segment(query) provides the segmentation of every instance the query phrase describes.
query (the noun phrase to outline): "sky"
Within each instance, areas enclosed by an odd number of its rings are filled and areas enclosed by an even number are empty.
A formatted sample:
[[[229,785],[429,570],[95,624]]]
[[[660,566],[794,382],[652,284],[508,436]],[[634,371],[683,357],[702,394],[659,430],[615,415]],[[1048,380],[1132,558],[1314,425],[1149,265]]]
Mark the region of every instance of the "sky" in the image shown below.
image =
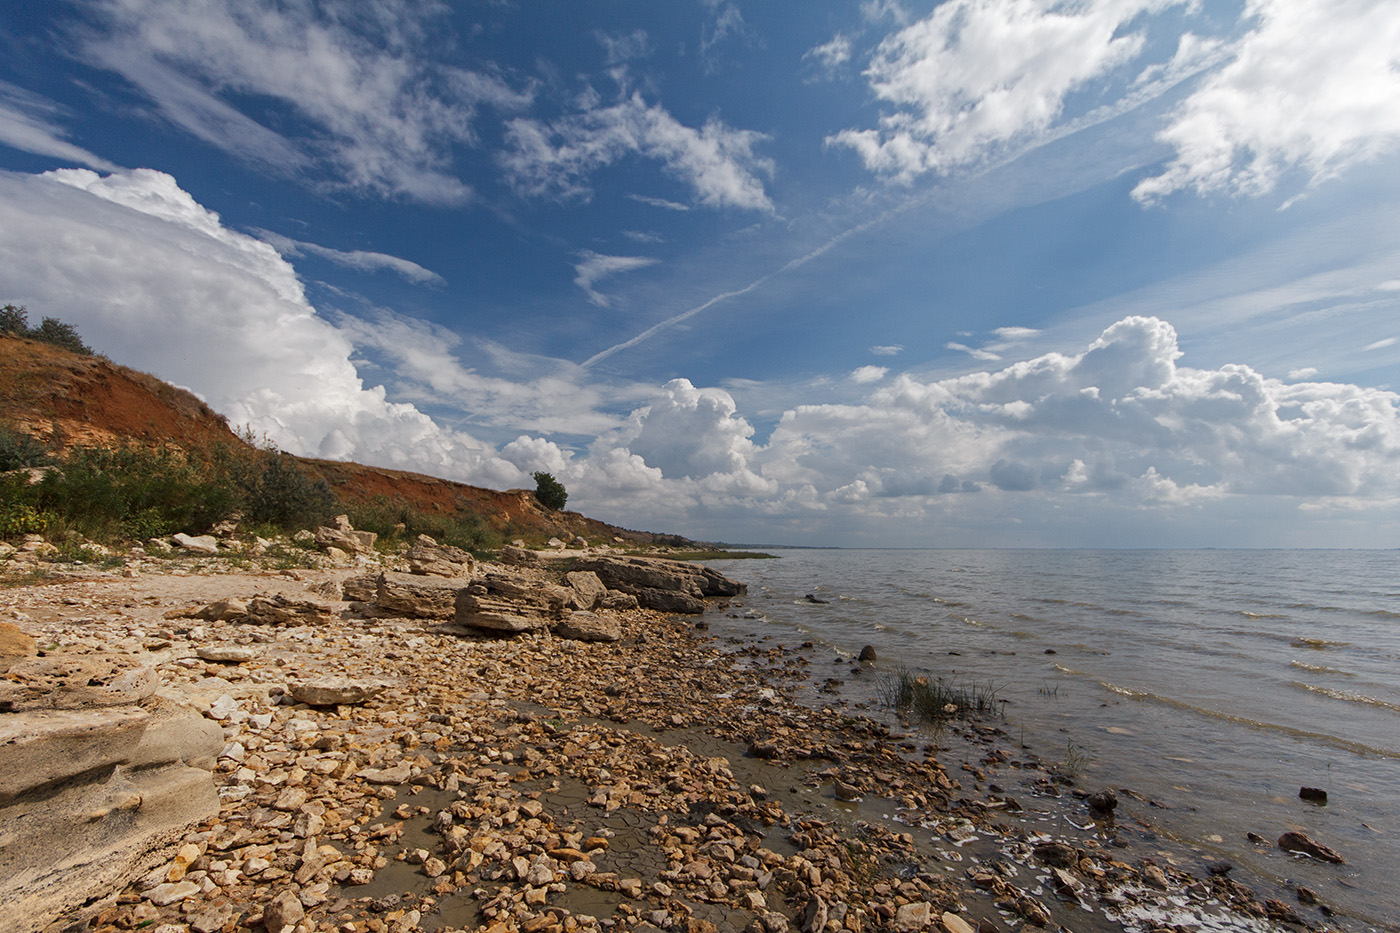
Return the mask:
[[[493,0],[53,0],[0,6],[0,299],[67,322],[109,358],[192,390],[234,424],[294,453],[408,469],[493,488],[532,488],[541,469],[567,486],[570,508],[618,525],[733,543],[902,547],[1400,547],[1400,4],[1387,0],[983,0],[829,2]]]

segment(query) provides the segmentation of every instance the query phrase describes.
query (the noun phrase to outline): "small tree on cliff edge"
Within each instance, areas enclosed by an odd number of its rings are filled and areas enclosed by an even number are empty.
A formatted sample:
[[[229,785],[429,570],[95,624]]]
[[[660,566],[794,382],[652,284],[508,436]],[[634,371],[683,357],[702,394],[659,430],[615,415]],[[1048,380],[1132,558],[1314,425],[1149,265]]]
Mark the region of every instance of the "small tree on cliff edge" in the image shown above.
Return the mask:
[[[540,504],[551,510],[562,510],[568,498],[566,488],[549,473],[540,471],[532,474],[537,484],[535,495]]]

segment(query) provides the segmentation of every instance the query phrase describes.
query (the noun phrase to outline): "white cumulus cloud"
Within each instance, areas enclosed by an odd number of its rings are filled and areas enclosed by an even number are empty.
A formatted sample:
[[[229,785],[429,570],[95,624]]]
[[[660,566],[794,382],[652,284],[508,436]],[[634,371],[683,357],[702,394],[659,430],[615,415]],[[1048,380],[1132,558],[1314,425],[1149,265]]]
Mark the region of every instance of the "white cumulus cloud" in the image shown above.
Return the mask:
[[[0,200],[10,221],[0,226],[0,261],[8,269],[7,284],[16,299],[75,324],[89,341],[120,361],[192,389],[235,425],[247,425],[285,449],[302,454],[417,469],[492,486],[518,483],[519,469],[467,433],[443,429],[413,405],[389,401],[383,386],[365,386],[351,360],[355,348],[346,335],[318,315],[307,301],[294,270],[269,244],[227,228],[164,173],[144,169],[101,176],[83,168],[30,176],[0,173]]]
[[[1287,171],[1302,170],[1314,185],[1333,177],[1350,167],[1400,149],[1400,7],[1389,0],[1249,0],[1244,15],[1253,26],[1238,43],[1232,60],[1209,78],[1177,109],[1159,137],[1177,152],[1162,174],[1141,181],[1133,191],[1134,198],[1150,203],[1178,190],[1255,195],[1272,190]]]

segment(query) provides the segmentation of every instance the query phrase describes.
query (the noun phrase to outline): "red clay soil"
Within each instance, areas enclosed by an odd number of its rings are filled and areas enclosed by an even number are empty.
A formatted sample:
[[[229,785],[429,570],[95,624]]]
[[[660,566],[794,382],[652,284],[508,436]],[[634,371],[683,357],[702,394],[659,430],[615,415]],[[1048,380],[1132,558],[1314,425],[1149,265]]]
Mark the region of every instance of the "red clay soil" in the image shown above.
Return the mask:
[[[218,445],[235,446],[243,444],[220,416],[188,391],[178,389],[154,377],[95,356],[81,356],[42,342],[0,335],[0,421],[49,443],[56,429],[61,437],[60,449],[75,446],[105,446],[125,441],[151,447],[166,445],[189,451]]]
[[[239,447],[246,443],[230,429],[226,421],[199,399],[156,378],[97,356],[82,356],[39,341],[0,335],[0,426],[24,432],[52,446],[56,453],[76,446],[111,446],[123,443],[197,451],[220,445]],[[413,473],[346,462],[296,458],[307,474],[324,479],[344,502],[372,503],[380,497],[427,514],[478,516],[493,529],[536,542],[556,536],[568,542],[579,535],[596,544],[618,539],[644,544],[666,541],[684,544],[686,539],[621,529],[571,512],[555,512],[542,508],[529,490],[496,491]]]

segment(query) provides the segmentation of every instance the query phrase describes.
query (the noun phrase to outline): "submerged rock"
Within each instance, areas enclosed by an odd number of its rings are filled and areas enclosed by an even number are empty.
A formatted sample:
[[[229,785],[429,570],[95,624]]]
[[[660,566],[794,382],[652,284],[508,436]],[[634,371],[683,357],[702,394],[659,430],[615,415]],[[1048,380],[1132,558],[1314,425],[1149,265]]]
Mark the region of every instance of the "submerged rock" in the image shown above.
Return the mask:
[[[1289,831],[1282,834],[1277,842],[1278,847],[1285,850],[1305,854],[1323,861],[1335,864],[1344,864],[1345,860],[1337,851],[1312,839],[1304,833],[1299,831]]]

